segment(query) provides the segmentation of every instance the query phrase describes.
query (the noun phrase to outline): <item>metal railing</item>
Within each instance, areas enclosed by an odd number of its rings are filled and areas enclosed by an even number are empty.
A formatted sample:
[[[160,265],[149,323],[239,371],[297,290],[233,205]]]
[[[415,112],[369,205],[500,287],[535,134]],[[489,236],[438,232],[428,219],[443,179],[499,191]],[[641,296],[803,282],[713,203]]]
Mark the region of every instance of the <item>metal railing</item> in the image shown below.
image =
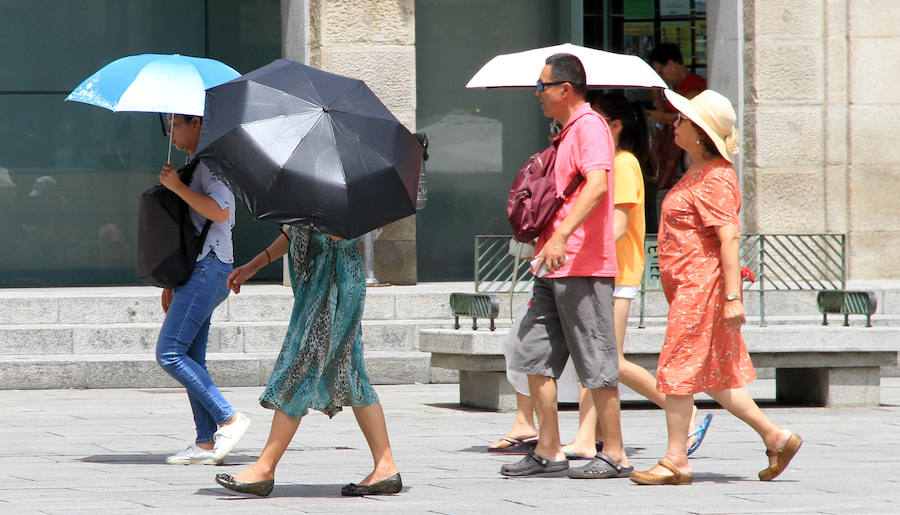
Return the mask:
[[[743,266],[748,267],[755,276],[755,283],[745,283],[745,291],[758,291],[760,306],[760,325],[765,326],[765,291],[780,290],[817,290],[846,289],[846,234],[749,234],[743,235],[740,247],[740,259]]]
[[[744,291],[755,291],[759,293],[760,325],[765,326],[765,291],[782,290],[815,290],[846,289],[846,234],[743,234],[740,245],[740,260],[742,265],[750,269],[755,277],[755,282],[743,282]],[[529,273],[529,257],[519,257],[509,254],[510,235],[476,235],[475,240],[475,292],[524,292],[530,290],[534,277]],[[639,327],[644,327],[644,293],[652,291],[661,291],[657,254],[656,235],[648,235],[644,242],[646,261],[641,289]]]
[[[475,259],[474,263],[475,279],[475,291],[481,293],[525,292],[530,290],[533,281],[533,277],[529,269],[530,256],[526,257],[515,256],[510,253],[511,235],[475,235]]]

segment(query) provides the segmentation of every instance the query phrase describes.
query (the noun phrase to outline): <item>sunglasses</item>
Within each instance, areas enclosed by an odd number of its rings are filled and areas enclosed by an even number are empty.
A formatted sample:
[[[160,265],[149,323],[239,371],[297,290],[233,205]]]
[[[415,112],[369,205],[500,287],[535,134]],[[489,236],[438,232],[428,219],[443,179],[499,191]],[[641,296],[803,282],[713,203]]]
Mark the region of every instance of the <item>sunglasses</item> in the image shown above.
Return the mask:
[[[538,93],[543,93],[546,87],[555,85],[559,85],[569,82],[567,81],[546,82],[540,81],[542,80],[537,80],[536,85]]]
[[[681,112],[677,113],[673,126],[674,125],[678,125],[686,118],[680,113]]]

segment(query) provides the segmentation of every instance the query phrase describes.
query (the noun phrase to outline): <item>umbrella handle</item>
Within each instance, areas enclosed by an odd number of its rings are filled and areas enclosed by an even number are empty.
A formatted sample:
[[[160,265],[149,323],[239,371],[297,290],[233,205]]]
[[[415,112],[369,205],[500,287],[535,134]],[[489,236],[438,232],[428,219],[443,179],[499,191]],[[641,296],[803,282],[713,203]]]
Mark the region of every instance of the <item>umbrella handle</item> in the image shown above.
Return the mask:
[[[169,131],[168,152],[166,164],[171,164],[171,159],[172,137],[172,130],[169,126],[168,133]]]

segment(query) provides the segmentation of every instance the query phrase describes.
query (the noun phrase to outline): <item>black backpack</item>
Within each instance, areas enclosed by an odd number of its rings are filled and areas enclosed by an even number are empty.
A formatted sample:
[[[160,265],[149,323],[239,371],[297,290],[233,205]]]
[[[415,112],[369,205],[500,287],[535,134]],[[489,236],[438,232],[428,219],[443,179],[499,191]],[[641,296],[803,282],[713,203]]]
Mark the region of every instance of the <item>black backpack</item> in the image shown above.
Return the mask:
[[[138,216],[137,265],[138,276],[144,281],[152,285],[165,288],[173,288],[185,283],[190,277],[197,258],[212,224],[212,220],[207,220],[200,235],[196,234],[189,215],[189,206],[176,194],[159,183],[142,193]],[[198,162],[196,157],[178,171],[182,181],[189,186]]]

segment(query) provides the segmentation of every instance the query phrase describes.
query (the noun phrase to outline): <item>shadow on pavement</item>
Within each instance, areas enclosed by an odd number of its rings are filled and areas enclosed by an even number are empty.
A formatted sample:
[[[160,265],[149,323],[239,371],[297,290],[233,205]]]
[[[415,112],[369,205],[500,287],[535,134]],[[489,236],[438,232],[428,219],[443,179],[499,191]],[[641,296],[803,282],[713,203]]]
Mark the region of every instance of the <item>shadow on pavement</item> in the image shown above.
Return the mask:
[[[515,410],[506,410],[502,411],[492,409],[464,406],[458,403],[427,403],[423,405],[437,408],[450,409],[457,411],[477,413],[508,413],[514,416],[515,414]],[[578,403],[558,403],[558,411],[563,412],[574,411],[578,411]]]
[[[296,484],[278,484],[277,481],[271,494],[264,498],[289,498],[341,498],[341,488],[345,485],[341,484],[316,484],[312,485]],[[257,496],[240,494],[221,487],[213,487],[209,488],[203,488],[196,491],[197,495],[215,496],[226,500],[265,499]],[[408,491],[409,487],[404,486],[400,493],[404,493]]]
[[[505,457],[503,456],[517,457],[524,456],[526,453],[517,453],[519,454],[496,452],[488,452],[488,445],[476,445],[466,448],[458,449],[453,452],[466,452],[482,454],[493,457]],[[627,455],[630,457],[642,454],[646,451],[646,447],[632,447],[626,446],[625,450]],[[570,463],[575,463],[584,462],[588,460],[570,460]]]
[[[165,458],[171,454],[109,454],[105,455],[94,455],[81,458],[80,461],[90,463],[116,464],[129,465],[141,464],[152,465],[165,465]],[[216,466],[209,465],[210,469],[214,469],[218,467],[225,467],[233,465],[242,465],[252,463],[256,461],[256,457],[239,455],[240,454],[229,454],[224,464]]]
[[[760,481],[755,477],[730,475],[714,473],[699,473],[701,474],[694,473],[693,479],[693,483],[715,483],[726,484],[740,482],[754,482],[759,483]]]

